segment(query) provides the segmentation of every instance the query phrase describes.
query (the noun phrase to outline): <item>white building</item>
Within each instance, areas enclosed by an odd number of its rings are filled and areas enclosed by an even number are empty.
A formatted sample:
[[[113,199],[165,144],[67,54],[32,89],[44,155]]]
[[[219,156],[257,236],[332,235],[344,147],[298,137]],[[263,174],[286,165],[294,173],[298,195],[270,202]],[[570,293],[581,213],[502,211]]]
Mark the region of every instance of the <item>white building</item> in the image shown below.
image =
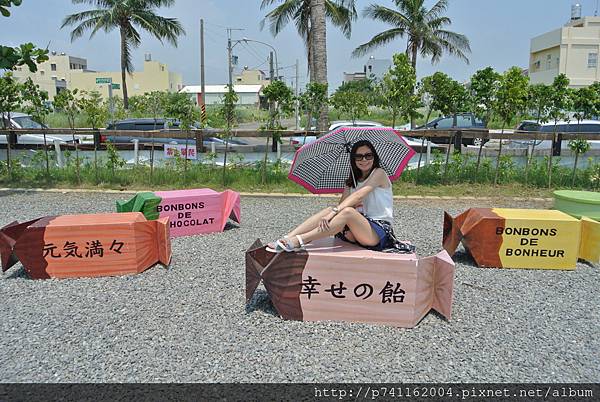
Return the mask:
[[[258,108],[260,103],[260,98],[263,85],[253,85],[235,84],[233,88],[239,99],[237,103],[239,105],[247,105],[254,106]],[[228,89],[228,85],[205,85],[205,101],[207,105],[216,104],[222,104],[224,96]],[[201,97],[201,86],[197,85],[186,86],[179,92],[191,94],[196,103],[199,104]]]
[[[564,74],[570,79],[570,87],[574,88],[587,86],[596,81],[600,81],[600,70],[598,62],[598,55],[600,51],[600,17],[579,17],[575,11],[570,21],[562,27],[538,36],[531,39],[530,48],[529,73],[531,83],[539,83],[550,84],[558,74]]]
[[[359,80],[368,78],[373,79],[378,81],[382,80],[384,75],[392,66],[392,61],[387,59],[376,59],[371,55],[363,67],[363,72],[348,73],[344,72],[343,82],[347,82]]]

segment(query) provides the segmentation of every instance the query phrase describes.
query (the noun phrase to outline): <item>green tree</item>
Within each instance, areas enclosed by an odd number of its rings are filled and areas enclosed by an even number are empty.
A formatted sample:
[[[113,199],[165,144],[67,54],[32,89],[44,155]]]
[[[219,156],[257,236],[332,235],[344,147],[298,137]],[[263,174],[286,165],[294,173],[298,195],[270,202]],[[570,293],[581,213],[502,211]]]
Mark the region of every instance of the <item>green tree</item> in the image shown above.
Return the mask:
[[[329,103],[341,114],[347,115],[352,121],[353,125],[354,125],[359,117],[368,113],[368,108],[369,104],[367,95],[362,92],[351,90],[341,91],[338,89],[330,98]]]
[[[228,86],[228,91],[224,94],[223,101],[220,113],[226,122],[226,131],[224,136],[225,140],[225,148],[223,169],[222,178],[222,184],[225,185],[226,183],[226,170],[229,140],[231,136],[231,132],[232,128],[236,125],[236,118],[235,111],[238,100],[239,102],[239,97],[235,91],[234,91],[232,86]]]
[[[419,87],[419,94],[421,98],[421,101],[427,109],[425,120],[425,124],[427,124],[431,115],[434,110],[439,110],[439,105],[442,103],[437,99],[442,96],[443,96],[444,92],[443,88],[446,86],[450,79],[447,75],[441,72],[436,72],[435,74],[422,78]]]
[[[200,112],[192,100],[187,94],[181,93],[173,93],[168,95],[165,107],[165,112],[166,116],[179,120],[179,125],[180,131],[185,132],[185,145],[184,168],[187,173],[188,157],[188,151],[190,130],[194,127],[194,123],[200,118]],[[201,146],[201,144],[197,144],[197,146]]]
[[[37,72],[37,64],[38,64],[48,60],[48,50],[36,48],[36,46],[31,43],[27,43],[14,47],[0,45],[0,69],[7,70],[14,70],[17,66],[27,65],[31,72]],[[15,6],[20,6],[23,2],[20,0],[0,0],[0,14],[4,17],[10,17],[11,13],[10,7]]]
[[[393,66],[384,76],[380,87],[384,104],[392,114],[392,126],[396,126],[396,115],[402,119],[407,119],[413,122],[415,117],[419,117],[417,110],[421,105],[419,96],[416,92],[416,75],[414,70],[405,54],[393,54]]]
[[[572,108],[575,112],[574,116],[578,122],[578,127],[582,119],[587,119],[598,113],[597,107],[600,103],[599,95],[592,87],[583,87],[578,89],[574,89],[570,91],[569,95],[571,99]]]
[[[502,75],[494,71],[492,67],[486,67],[486,68],[479,70],[471,77],[469,89],[470,91],[470,96],[473,104],[472,110],[476,116],[483,120],[486,126],[488,125],[493,111],[493,103],[495,99],[497,89]]]
[[[422,57],[430,57],[432,63],[437,63],[441,58],[444,52],[456,57],[468,63],[466,53],[470,53],[470,44],[466,36],[447,30],[447,26],[451,25],[451,19],[443,15],[448,7],[448,0],[439,0],[428,10],[424,5],[425,0],[393,0],[397,10],[376,4],[369,5],[364,11],[364,16],[391,25],[392,28],[376,35],[368,42],[357,47],[353,52],[353,56],[362,56],[374,49],[385,45],[398,38],[407,37],[406,55],[411,58],[412,67],[417,71],[417,56],[420,52]]]
[[[80,103],[77,99],[78,89],[76,88],[72,90],[66,89],[61,90],[54,98],[53,104],[55,109],[62,112],[66,115],[69,126],[71,130],[75,129],[75,121],[77,117],[81,112]],[[72,131],[72,137],[75,148],[76,157],[75,158],[76,172],[78,183],[81,184],[80,167],[80,160],[78,150],[78,142],[76,140],[74,131]]]
[[[2,120],[3,128],[6,129],[10,128],[11,113],[19,109],[22,103],[22,98],[21,85],[14,78],[12,72],[6,72],[0,79],[0,111]],[[7,142],[7,166],[9,178],[12,178],[11,155],[11,147],[12,143],[16,143],[16,136],[13,134],[6,134]]]
[[[527,104],[528,96],[528,84],[529,78],[523,75],[520,67],[512,67],[503,74],[500,80],[494,104],[494,113],[502,120],[502,133],[504,133],[504,129],[516,115],[524,110]],[[502,148],[502,140],[501,138],[496,165],[496,170],[494,180],[494,185],[497,184],[498,178],[500,159]]]
[[[97,151],[100,140],[100,135],[98,130],[101,126],[105,125],[108,117],[106,108],[103,105],[103,99],[99,92],[95,91],[88,92],[86,91],[82,91],[81,96],[78,100],[79,107],[85,116],[86,122],[94,131],[94,166],[96,183],[98,183],[98,168]]]
[[[161,42],[165,40],[177,47],[177,39],[181,35],[186,33],[178,19],[162,17],[157,14],[157,9],[163,7],[171,7],[176,1],[174,0],[71,0],[75,4],[88,4],[99,8],[68,15],[63,21],[61,28],[77,25],[71,33],[72,41],[82,36],[87,30],[91,30],[90,39],[100,30],[108,32],[118,28],[120,36],[121,73],[124,107],[128,109],[128,95],[126,79],[126,74],[134,72],[131,57],[132,50],[139,47],[141,43],[141,36],[139,30],[144,30],[153,36]]]
[[[571,185],[574,186],[575,182],[576,172],[579,156],[588,152],[591,147],[591,145],[587,140],[583,139],[573,139],[568,142],[569,149],[575,153],[575,157],[572,175]]]
[[[13,6],[20,6],[22,2],[22,0],[0,0],[0,14],[5,17],[9,17],[11,14],[9,8]]]
[[[570,91],[572,108],[575,112],[574,116],[577,120],[578,124],[578,133],[581,121],[599,113],[598,107],[600,104],[599,93],[593,85],[589,87],[584,87]],[[572,187],[575,183],[576,172],[579,155],[588,152],[591,146],[586,139],[571,139],[568,143],[569,148],[575,153],[575,158],[572,176]]]
[[[314,82],[306,84],[306,90],[299,96],[300,110],[307,116],[306,121],[304,141],[303,144],[305,143],[308,130],[312,128],[312,120],[313,116],[317,115],[323,107],[323,105],[328,103],[328,95],[327,97],[328,84]]]
[[[550,88],[548,85],[542,84],[534,84],[529,86],[528,93],[528,107],[533,113],[533,115],[536,119],[537,123],[542,123],[547,121],[548,115],[549,102],[550,96],[549,97]]]
[[[158,124],[158,119],[165,115],[165,108],[169,98],[169,93],[161,91],[153,91],[143,95],[130,98],[130,105],[133,111],[143,117],[152,117],[154,124],[153,131],[159,129]],[[150,162],[150,177],[153,178],[154,164],[154,155],[155,149],[154,132],[151,132],[151,139]],[[197,145],[201,150],[202,144]]]
[[[559,120],[568,120],[568,111],[572,106],[572,100],[569,94],[569,80],[564,73],[559,75],[555,77],[550,87],[548,102],[548,117],[554,122],[553,133],[553,137],[556,141],[557,124]],[[552,178],[552,168],[554,149],[552,149],[548,159],[548,188],[551,188]]]
[[[281,135],[278,131],[286,128],[281,125],[281,118],[288,116],[293,112],[294,100],[293,91],[281,81],[275,81],[263,88],[263,95],[270,106],[269,111],[269,116],[265,129],[277,131],[273,135],[273,151],[276,151],[276,144],[277,142],[281,143]]]
[[[40,86],[33,82],[31,78],[28,78],[21,87],[24,110],[31,115],[33,119],[41,124],[43,128],[46,127],[47,117],[53,110],[48,106],[48,92],[40,90]],[[46,131],[44,129],[43,133],[44,145],[44,150],[46,162],[46,167],[47,179],[50,179],[49,158]]]

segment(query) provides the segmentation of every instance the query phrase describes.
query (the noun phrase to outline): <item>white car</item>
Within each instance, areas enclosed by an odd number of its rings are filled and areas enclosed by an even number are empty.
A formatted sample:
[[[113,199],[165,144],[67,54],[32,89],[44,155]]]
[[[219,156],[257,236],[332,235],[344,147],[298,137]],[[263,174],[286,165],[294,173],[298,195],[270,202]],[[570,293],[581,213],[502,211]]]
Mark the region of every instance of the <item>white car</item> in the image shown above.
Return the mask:
[[[47,128],[47,127],[34,120],[30,115],[11,111],[10,116],[9,128],[22,129],[38,129]],[[22,134],[17,136],[16,141],[16,145],[44,145],[44,136],[40,134]],[[46,144],[52,144],[54,140],[58,140],[62,144],[73,142],[71,135],[46,135]],[[4,128],[4,121],[8,121],[8,114],[6,113],[0,112],[0,127]],[[7,144],[7,135],[0,135],[0,144]],[[79,139],[81,143],[81,136],[75,136],[76,140]]]
[[[538,123],[532,120],[524,120],[517,126],[516,130],[521,131],[526,131],[548,133],[558,132],[567,133],[600,133],[600,122],[596,120],[582,120],[578,122],[577,120],[563,121],[559,121],[555,124],[553,121],[544,123]],[[535,146],[540,149],[547,149],[552,147],[552,141],[548,140],[529,141],[527,140],[511,140],[509,146],[513,148],[522,148],[531,145],[535,142]],[[588,140],[592,148],[596,149],[600,148],[600,134],[598,134],[598,140]],[[568,141],[564,140],[561,145],[563,149],[568,148]]]
[[[381,123],[369,121],[335,121],[330,124],[328,131],[330,132],[335,130],[341,127],[384,127]],[[299,148],[305,144],[313,142],[317,139],[317,136],[306,136],[306,138],[303,136],[296,136],[294,137],[290,137],[290,144],[294,146],[295,148]]]

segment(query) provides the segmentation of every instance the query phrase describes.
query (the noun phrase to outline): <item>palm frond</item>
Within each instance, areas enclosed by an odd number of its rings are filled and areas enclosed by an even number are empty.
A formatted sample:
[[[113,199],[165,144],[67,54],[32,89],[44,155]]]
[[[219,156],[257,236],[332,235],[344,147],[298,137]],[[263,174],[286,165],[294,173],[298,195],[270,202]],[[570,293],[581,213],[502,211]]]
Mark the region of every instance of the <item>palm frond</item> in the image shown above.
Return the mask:
[[[450,54],[464,61],[469,65],[469,60],[465,53],[470,53],[471,51],[470,44],[468,38],[464,35],[449,31],[443,30],[436,30],[434,34],[438,42],[443,49]]]
[[[70,25],[74,25],[88,19],[97,18],[107,13],[107,10],[88,10],[90,11],[85,11],[69,15],[64,18],[61,25],[61,29],[65,27]]]
[[[71,0],[73,4],[86,4],[102,8],[109,8],[114,6],[116,2],[114,1],[116,0]]]
[[[358,18],[353,0],[351,1],[346,0],[338,1],[326,0],[325,2],[326,16],[331,20],[332,24],[340,29],[346,38],[350,38],[352,29],[352,23]]]
[[[390,42],[398,37],[402,37],[406,32],[404,28],[399,27],[397,28],[393,28],[375,35],[370,41],[366,43],[361,45],[354,50],[352,54],[353,57],[359,57],[365,55],[369,51],[373,49],[384,45]]]
[[[292,19],[301,4],[298,0],[284,0],[282,4],[278,6],[267,14],[261,23],[261,30],[267,20],[269,22],[270,31],[273,36],[277,36],[286,26],[288,22]]]
[[[177,19],[159,16],[149,11],[147,12],[142,12],[134,13],[131,17],[131,22],[139,26],[148,32],[161,42],[165,39],[174,46],[177,46],[177,40],[179,36],[185,34],[185,30],[181,24]]]
[[[386,23],[392,25],[396,27],[407,27],[410,25],[410,21],[405,15],[398,11],[382,6],[375,4],[370,4],[363,12],[363,16]]]
[[[447,10],[448,4],[448,0],[439,0],[425,15],[425,19],[426,21],[430,21],[438,18]]]

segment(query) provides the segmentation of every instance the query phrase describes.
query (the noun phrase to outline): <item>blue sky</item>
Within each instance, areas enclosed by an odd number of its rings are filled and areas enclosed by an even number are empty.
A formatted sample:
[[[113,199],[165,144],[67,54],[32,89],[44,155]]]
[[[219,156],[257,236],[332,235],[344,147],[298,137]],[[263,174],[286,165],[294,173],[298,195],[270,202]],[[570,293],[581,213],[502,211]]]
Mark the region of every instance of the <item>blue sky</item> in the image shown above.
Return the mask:
[[[204,17],[206,32],[206,72],[208,84],[226,83],[227,78],[226,27],[243,28],[245,31],[234,31],[234,38],[246,37],[270,43],[277,49],[280,67],[293,65],[296,59],[300,60],[300,86],[307,82],[305,54],[303,43],[291,23],[278,37],[273,38],[266,26],[261,32],[259,23],[267,11],[260,9],[260,0],[177,0],[175,7],[160,10],[160,15],[178,18],[186,29],[187,35],[180,38],[178,48],[162,44],[144,33],[141,48],[134,52],[134,66],[139,70],[143,64],[144,53],[149,52],[155,60],[167,63],[170,69],[182,73],[185,84],[198,84],[200,80],[199,64],[199,20]],[[450,56],[444,56],[440,63],[433,65],[427,60],[419,59],[417,67],[419,77],[442,71],[462,82],[479,69],[490,65],[501,72],[514,65],[527,67],[530,41],[533,37],[561,26],[569,19],[571,5],[576,2],[567,0],[451,0],[447,14],[452,20],[451,30],[467,35],[471,42],[472,52],[469,65]],[[88,5],[73,5],[70,0],[23,0],[21,7],[13,7],[12,17],[0,19],[0,36],[2,44],[14,45],[28,41],[44,47],[49,43],[52,50],[86,58],[90,69],[118,71],[119,67],[119,40],[117,30],[107,34],[100,31],[92,41],[85,36],[71,43],[68,29],[59,29],[65,15],[92,8]],[[366,58],[356,59],[351,57],[352,49],[367,41],[375,34],[387,29],[386,25],[362,17],[362,10],[369,4],[375,2],[393,8],[392,0],[356,0],[361,15],[354,25],[351,40],[346,39],[336,28],[328,27],[328,76],[332,89],[340,84],[344,72],[360,71]],[[243,46],[238,45],[235,50],[240,66],[261,67],[268,71],[266,60],[269,49],[259,43]],[[371,53],[377,58],[391,58],[392,53],[404,51],[406,45],[405,39],[400,39]],[[583,15],[594,15],[597,0],[580,0]],[[293,67],[281,70],[289,84],[294,74]],[[425,1],[429,8],[435,1]]]

